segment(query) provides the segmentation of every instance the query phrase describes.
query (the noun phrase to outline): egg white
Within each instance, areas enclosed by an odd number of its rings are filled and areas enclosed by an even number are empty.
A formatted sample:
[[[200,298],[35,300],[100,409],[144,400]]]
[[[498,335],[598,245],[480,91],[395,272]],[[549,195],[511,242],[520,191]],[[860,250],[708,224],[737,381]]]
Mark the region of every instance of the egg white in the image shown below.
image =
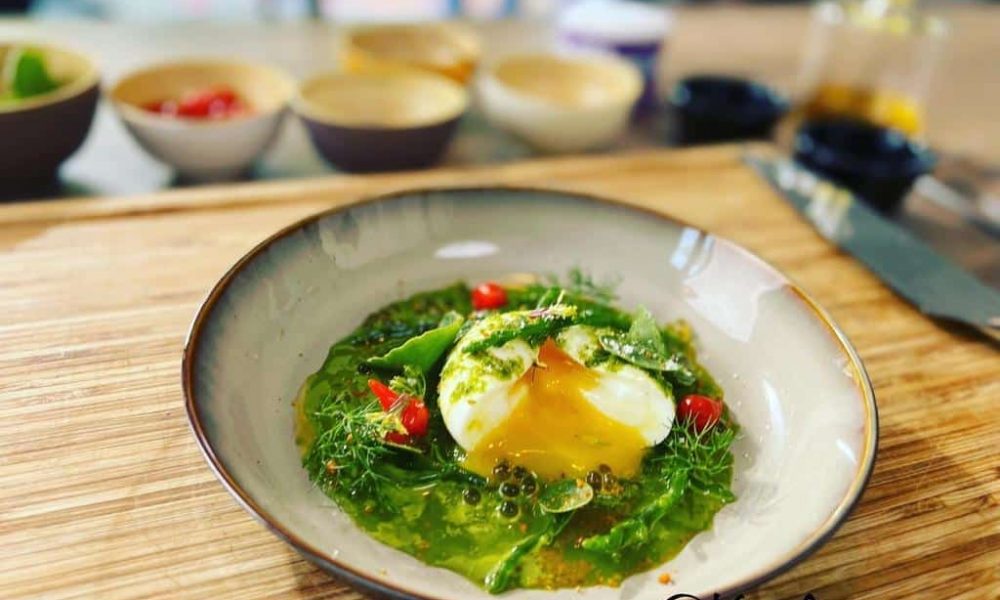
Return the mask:
[[[539,350],[519,338],[474,355],[464,351],[468,345],[489,336],[493,332],[522,317],[524,313],[508,312],[488,316],[473,325],[452,350],[445,363],[440,380],[438,402],[447,429],[460,446],[470,452],[485,435],[502,424],[525,395],[523,386],[514,390],[514,384],[534,364]],[[591,367],[597,375],[597,385],[582,392],[583,397],[595,408],[609,418],[637,431],[650,447],[668,436],[674,419],[674,403],[671,394],[640,368],[612,359]],[[576,325],[561,331],[554,340],[559,347],[576,361],[585,365],[600,348],[596,330],[590,326]]]

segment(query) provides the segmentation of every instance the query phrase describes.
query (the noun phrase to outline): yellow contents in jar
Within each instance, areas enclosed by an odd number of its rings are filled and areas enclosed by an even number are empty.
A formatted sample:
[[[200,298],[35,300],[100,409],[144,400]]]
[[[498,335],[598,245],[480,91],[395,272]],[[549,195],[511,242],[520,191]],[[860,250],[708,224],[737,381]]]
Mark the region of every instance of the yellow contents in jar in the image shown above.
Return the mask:
[[[920,134],[924,129],[923,109],[916,101],[902,93],[883,89],[874,89],[833,83],[820,86],[802,108],[805,118],[810,119],[826,117],[849,117],[861,119],[878,125],[895,129],[909,135]]]

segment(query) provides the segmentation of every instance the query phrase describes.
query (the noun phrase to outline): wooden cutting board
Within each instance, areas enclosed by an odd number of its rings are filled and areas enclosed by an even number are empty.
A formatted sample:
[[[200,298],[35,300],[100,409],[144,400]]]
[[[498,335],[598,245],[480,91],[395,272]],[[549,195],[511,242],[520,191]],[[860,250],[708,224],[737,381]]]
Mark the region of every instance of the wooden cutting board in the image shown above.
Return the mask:
[[[666,212],[743,244],[780,268],[829,309],[860,351],[875,384],[881,418],[881,445],[874,477],[853,515],[835,537],[811,558],[746,598],[801,598],[809,591],[822,600],[853,598],[1000,598],[1000,354],[989,342],[939,326],[901,301],[860,265],[825,242],[739,160],[739,147],[717,147],[692,151],[546,160],[485,169],[218,187],[121,200],[84,200],[0,206],[0,597],[68,598],[227,597],[358,598],[356,593],[303,560],[243,512],[209,473],[188,429],[179,382],[181,349],[190,319],[209,288],[236,259],[273,231],[310,213],[380,192],[414,186],[519,183],[604,194]],[[681,591],[665,586],[664,597]]]

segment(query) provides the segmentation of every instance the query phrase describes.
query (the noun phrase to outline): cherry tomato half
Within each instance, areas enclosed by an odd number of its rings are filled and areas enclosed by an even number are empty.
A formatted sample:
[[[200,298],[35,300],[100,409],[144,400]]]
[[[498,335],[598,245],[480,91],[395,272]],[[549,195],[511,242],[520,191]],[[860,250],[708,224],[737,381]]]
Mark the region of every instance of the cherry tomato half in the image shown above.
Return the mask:
[[[429,417],[429,412],[426,406],[421,400],[411,398],[408,404],[403,410],[401,414],[401,420],[403,425],[411,436],[421,436],[426,435],[428,429]]]
[[[375,379],[368,379],[368,388],[373,392],[378,399],[383,410],[388,411],[398,399],[398,394],[381,382]]]
[[[392,443],[400,445],[408,445],[411,441],[410,436],[396,431],[389,431],[385,436],[385,440]]]
[[[677,413],[680,420],[690,421],[697,431],[703,431],[713,426],[721,418],[723,405],[721,401],[705,396],[692,394],[683,398],[678,407]]]
[[[473,306],[476,310],[482,310],[499,308],[507,305],[507,294],[503,287],[496,283],[492,282],[487,282],[479,285],[474,288],[471,293],[471,298]]]
[[[157,102],[151,102],[144,105],[145,109],[162,115],[197,119],[224,118],[247,112],[247,106],[235,91],[226,86],[209,88],[186,95],[178,100],[170,99]]]
[[[385,440],[399,444],[408,444],[411,440],[411,436],[421,436],[426,435],[430,416],[427,408],[421,399],[400,395],[381,382],[375,379],[368,379],[368,387],[378,399],[384,411],[390,411],[396,403],[405,399],[406,403],[400,414],[400,420],[409,435],[398,432],[390,432],[386,434]]]
[[[147,103],[142,106],[145,110],[167,116],[176,116],[178,107],[177,102],[173,100],[165,100],[161,101],[156,101]]]

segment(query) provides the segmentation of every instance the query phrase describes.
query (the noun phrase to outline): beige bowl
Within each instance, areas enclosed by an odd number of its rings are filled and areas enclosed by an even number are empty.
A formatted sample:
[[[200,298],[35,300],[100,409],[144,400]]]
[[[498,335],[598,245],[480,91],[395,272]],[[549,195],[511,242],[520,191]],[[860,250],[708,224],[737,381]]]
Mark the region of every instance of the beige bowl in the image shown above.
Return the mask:
[[[119,115],[140,144],[153,156],[175,168],[182,176],[197,180],[223,180],[235,177],[246,171],[273,140],[295,89],[292,80],[281,71],[267,66],[249,63],[208,60],[192,60],[152,66],[130,74],[116,84],[109,93]],[[219,85],[229,86],[244,98],[251,108],[250,114],[215,120],[188,119],[160,115],[143,109],[142,105],[170,98],[178,98],[192,92]]]
[[[342,50],[342,61],[345,69],[352,72],[363,72],[375,66],[409,66],[433,71],[465,84],[471,77],[480,58],[481,50],[478,36],[470,29],[455,23],[431,23],[427,24],[401,24],[359,27],[348,32],[345,37]]]
[[[514,133],[539,150],[554,152],[568,152],[585,150],[607,145],[622,133],[629,121],[631,111],[642,90],[642,78],[636,67],[624,60],[608,55],[587,53],[572,55],[542,54],[525,54],[506,57],[486,69],[479,79],[477,90],[484,112],[493,123]]]

